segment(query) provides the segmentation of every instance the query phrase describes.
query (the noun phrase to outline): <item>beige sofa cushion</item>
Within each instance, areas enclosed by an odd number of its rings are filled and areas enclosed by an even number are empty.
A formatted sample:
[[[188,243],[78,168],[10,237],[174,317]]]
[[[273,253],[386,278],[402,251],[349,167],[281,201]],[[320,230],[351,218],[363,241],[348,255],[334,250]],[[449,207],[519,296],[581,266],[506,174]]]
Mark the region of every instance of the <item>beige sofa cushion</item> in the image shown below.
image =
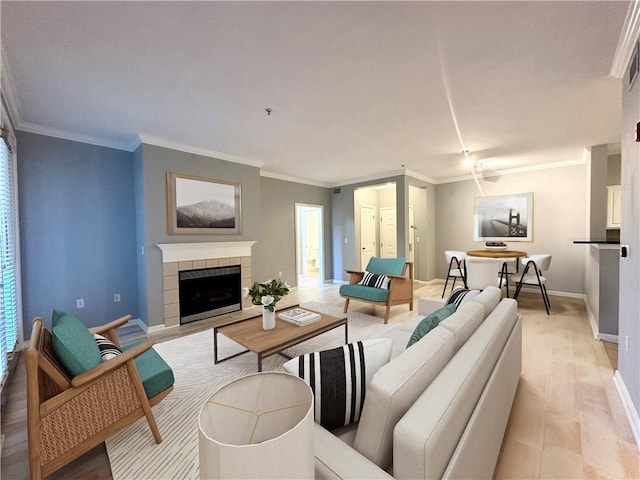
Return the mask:
[[[504,299],[479,327],[474,335],[463,346],[443,370],[441,374],[432,382],[398,423],[394,433],[393,444],[393,474],[396,479],[441,478],[489,378],[517,320],[517,303],[512,299]],[[476,447],[482,450],[483,444]]]
[[[393,429],[398,421],[431,382],[440,372],[453,356],[455,339],[450,330],[438,326],[410,348],[405,350],[390,362],[378,370],[368,387],[363,408],[354,443],[354,448],[363,455],[383,469],[388,468],[392,462],[393,440]]]
[[[474,301],[460,306],[455,313],[439,323],[439,326],[446,328],[454,334],[455,340],[455,350],[457,351],[469,338],[475,331],[485,318],[484,308],[482,304]]]
[[[474,297],[472,301],[477,302],[482,304],[484,308],[484,313],[485,317],[489,315],[489,313],[493,311],[500,301],[501,297],[501,290],[494,286],[487,286],[481,293]]]

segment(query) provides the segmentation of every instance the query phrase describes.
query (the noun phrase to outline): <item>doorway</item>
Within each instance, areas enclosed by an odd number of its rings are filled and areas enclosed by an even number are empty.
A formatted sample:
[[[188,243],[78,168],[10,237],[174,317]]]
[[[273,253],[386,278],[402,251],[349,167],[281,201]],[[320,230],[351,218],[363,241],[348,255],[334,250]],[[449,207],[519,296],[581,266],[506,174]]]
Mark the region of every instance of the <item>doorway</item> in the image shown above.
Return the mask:
[[[302,204],[295,203],[296,233],[296,263],[297,283],[298,289],[301,289],[320,286],[324,283],[324,260],[323,233],[324,213],[322,205]]]
[[[386,182],[388,183],[360,187],[354,190],[354,204],[355,262],[360,262],[359,269],[364,271],[371,256],[382,257],[397,257],[397,215],[396,186],[395,182]]]

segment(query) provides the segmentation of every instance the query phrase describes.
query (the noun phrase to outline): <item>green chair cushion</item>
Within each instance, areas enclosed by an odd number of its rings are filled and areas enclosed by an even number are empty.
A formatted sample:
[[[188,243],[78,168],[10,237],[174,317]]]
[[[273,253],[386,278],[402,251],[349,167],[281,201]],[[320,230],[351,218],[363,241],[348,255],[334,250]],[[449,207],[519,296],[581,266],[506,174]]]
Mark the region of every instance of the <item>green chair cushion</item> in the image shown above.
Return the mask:
[[[151,348],[136,358],[135,363],[139,373],[146,394],[149,399],[153,397],[167,388],[174,384],[174,376],[171,368],[155,350]],[[123,347],[123,352],[130,349],[142,342],[137,342]]]
[[[355,284],[347,284],[345,285],[341,285],[339,291],[340,294],[346,296],[376,302],[386,302],[389,297],[389,290],[385,289]]]
[[[413,332],[407,345],[407,349],[426,335],[442,321],[451,315],[456,311],[456,304],[449,304],[433,312],[420,321]]]
[[[74,377],[91,369],[101,364],[101,356],[100,351],[93,336],[87,327],[78,319],[74,316],[63,311],[54,309],[52,319],[52,341],[54,350],[59,360],[71,376]]]
[[[366,267],[366,271],[380,275],[402,275],[402,274],[406,260],[404,257],[396,258],[385,258],[371,257]]]

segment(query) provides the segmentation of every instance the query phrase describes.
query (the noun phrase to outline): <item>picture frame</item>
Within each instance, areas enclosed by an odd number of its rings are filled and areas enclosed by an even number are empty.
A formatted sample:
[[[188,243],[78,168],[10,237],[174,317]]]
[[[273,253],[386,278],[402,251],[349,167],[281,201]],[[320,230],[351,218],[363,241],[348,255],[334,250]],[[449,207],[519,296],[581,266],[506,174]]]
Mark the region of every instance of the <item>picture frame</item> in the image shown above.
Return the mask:
[[[167,218],[169,234],[204,234],[213,235],[242,234],[241,197],[241,184],[237,182],[214,178],[179,173],[167,171],[166,177],[167,185]]]
[[[533,241],[533,192],[495,196],[475,197],[474,202],[474,241]]]

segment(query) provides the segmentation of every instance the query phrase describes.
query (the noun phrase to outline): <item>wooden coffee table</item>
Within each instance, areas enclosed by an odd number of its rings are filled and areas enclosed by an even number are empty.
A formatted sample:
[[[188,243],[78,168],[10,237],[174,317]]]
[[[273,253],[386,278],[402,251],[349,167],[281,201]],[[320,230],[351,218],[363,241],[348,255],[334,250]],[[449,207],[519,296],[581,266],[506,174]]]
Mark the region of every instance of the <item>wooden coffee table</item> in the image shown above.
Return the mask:
[[[298,326],[282,320],[277,317],[277,313],[293,308],[300,307],[296,306],[276,311],[276,327],[271,330],[262,330],[262,314],[229,325],[214,327],[214,360],[215,364],[225,361],[250,351],[258,355],[258,371],[262,372],[262,359],[278,353],[286,358],[291,358],[281,351],[343,325],[345,329],[345,344],[348,343],[348,327],[346,317],[338,318],[319,312],[321,319],[306,326]],[[218,359],[217,334],[219,333],[248,349],[224,358]]]

